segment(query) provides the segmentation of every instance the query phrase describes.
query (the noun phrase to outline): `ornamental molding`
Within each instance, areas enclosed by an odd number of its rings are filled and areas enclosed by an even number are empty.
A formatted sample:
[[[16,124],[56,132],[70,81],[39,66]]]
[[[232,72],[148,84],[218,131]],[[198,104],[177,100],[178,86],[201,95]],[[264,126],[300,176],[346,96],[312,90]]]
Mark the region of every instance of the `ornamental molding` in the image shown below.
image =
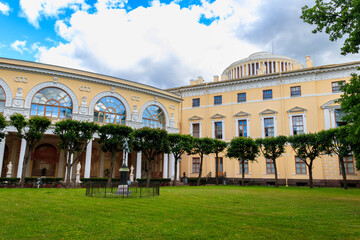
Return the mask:
[[[269,114],[273,115],[277,113],[276,111],[269,109],[267,109],[259,113],[261,115],[271,115]]]
[[[0,78],[0,85],[3,89],[5,93],[5,107],[11,107],[12,105],[12,100],[13,98],[11,90],[9,86],[4,80]]]
[[[10,119],[9,117],[14,114],[16,113],[20,113],[21,114],[27,118],[29,118],[30,112],[30,110],[25,108],[11,107],[7,108],[4,108],[4,115],[8,121]]]
[[[99,78],[85,76],[78,74],[67,73],[65,72],[53,70],[39,68],[26,66],[20,66],[4,63],[0,63],[0,68],[9,70],[27,72],[39,74],[46,75],[54,77],[66,78],[70,79],[96,83],[103,85],[107,85],[111,87],[115,87],[129,90],[163,98],[177,102],[181,102],[182,100],[176,97],[173,97],[166,94],[153,91],[146,89],[145,87],[156,88],[145,85],[146,84],[135,83],[143,86],[145,88],[132,86],[125,83],[116,82],[116,80],[120,80],[125,81],[132,82],[132,81],[121,79],[108,80],[100,79],[101,75],[99,74]],[[93,73],[89,72],[91,74],[97,74]],[[105,77],[111,77],[109,76],[104,76]],[[161,90],[162,89],[156,89]]]
[[[192,121],[198,121],[202,120],[202,118],[198,116],[195,115],[187,120]]]
[[[36,93],[42,89],[52,87],[61,89],[67,93],[70,97],[72,101],[73,109],[73,114],[78,114],[79,106],[78,100],[76,96],[72,90],[70,88],[63,84],[56,82],[44,82],[37,85],[30,90],[26,97],[24,106],[26,109],[30,109],[31,103],[33,98]]]
[[[327,102],[320,107],[323,109],[338,109],[340,108],[340,104],[334,102],[340,98],[336,98],[338,99],[334,99]]]
[[[225,118],[225,116],[217,113],[218,114],[216,114],[212,116],[211,115],[211,119],[221,119]]]
[[[94,109],[95,105],[101,98],[109,96],[114,97],[120,100],[124,105],[126,112],[126,120],[131,120],[131,109],[129,104],[124,97],[117,93],[115,92],[108,91],[100,93],[93,98],[90,103],[89,108],[89,115],[93,116],[94,114]]]
[[[234,115],[235,118],[240,117],[246,117],[250,116],[250,114],[242,111],[241,111]]]
[[[145,110],[145,109],[151,105],[154,105],[159,107],[164,112],[165,116],[166,127],[170,126],[169,125],[169,115],[164,105],[157,101],[156,101],[152,100],[154,101],[149,101],[144,104],[141,108],[139,112],[139,118],[138,118],[141,123],[142,121],[142,117]]]
[[[286,112],[290,113],[303,112],[305,112],[307,111],[307,109],[296,106],[296,107],[292,108]]]

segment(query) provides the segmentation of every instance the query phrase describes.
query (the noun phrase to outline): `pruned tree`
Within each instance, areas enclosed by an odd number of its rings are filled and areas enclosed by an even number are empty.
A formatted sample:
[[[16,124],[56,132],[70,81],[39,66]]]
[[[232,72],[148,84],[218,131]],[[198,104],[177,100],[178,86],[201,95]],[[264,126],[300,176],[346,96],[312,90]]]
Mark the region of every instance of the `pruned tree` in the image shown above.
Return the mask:
[[[204,155],[208,155],[212,153],[213,153],[214,142],[212,138],[205,137],[203,138],[195,138],[194,141],[194,145],[191,154],[195,154],[199,155],[200,159],[199,173],[197,181],[197,186],[200,186],[201,177],[202,173],[203,159]]]
[[[71,176],[70,174],[73,167],[78,161],[81,155],[84,151],[98,129],[98,125],[93,122],[88,122],[68,119],[60,121],[55,124],[54,134],[58,136],[60,140],[59,145],[64,153],[64,157],[66,164],[66,188],[70,187],[71,180]]]
[[[355,156],[357,169],[360,170],[360,76],[356,74],[352,74],[352,77],[349,82],[343,85],[340,89],[343,93],[338,101],[341,105],[341,109],[347,114],[342,118],[348,125],[349,130],[348,133],[348,140],[352,146],[352,150]]]
[[[175,161],[174,168],[175,178],[174,176],[173,186],[176,186],[176,177],[178,173],[177,172],[177,166],[179,161],[180,163],[181,156],[186,153],[191,153],[194,143],[194,139],[191,135],[173,134],[168,134],[169,146],[169,152],[173,154]]]
[[[5,118],[1,112],[0,114],[0,140],[1,142],[3,138],[4,140],[6,133],[5,135],[4,130],[8,124],[7,123]]]
[[[216,157],[215,162],[215,171],[216,171],[215,175],[216,181],[216,185],[220,184],[218,182],[218,178],[219,178],[218,174],[219,170],[219,165],[218,161],[219,157],[218,158],[219,153],[223,152],[226,148],[227,147],[227,143],[224,141],[217,139],[213,139],[213,153],[214,153]]]
[[[51,124],[51,120],[46,117],[42,116],[34,116],[29,119],[25,119],[25,117],[18,113],[16,113],[10,116],[10,124],[16,128],[17,132],[17,138],[26,140],[26,148],[22,166],[17,167],[22,167],[22,171],[20,181],[20,187],[24,187],[25,174],[26,166],[30,158],[32,152],[38,142],[42,139],[45,132]]]
[[[324,145],[329,143],[327,142],[322,142],[322,138],[320,138],[318,133],[309,133],[307,134],[302,134],[291,136],[288,138],[288,142],[291,144],[293,149],[296,154],[300,159],[300,160],[304,162],[308,168],[309,176],[309,184],[310,188],[313,188],[313,175],[312,177],[313,164],[314,160],[318,157],[323,153]]]
[[[132,134],[133,139],[132,144],[134,150],[138,152],[141,151],[145,157],[147,161],[147,177],[146,186],[149,187],[150,185],[151,171],[152,169],[151,165],[154,160],[156,155],[163,153],[169,153],[169,146],[168,135],[166,131],[161,129],[154,129],[147,127],[135,130]]]
[[[128,141],[130,135],[133,131],[134,130],[130,127],[122,125],[112,124],[107,124],[99,127],[99,139],[98,141],[101,146],[102,151],[105,152],[110,152],[111,154],[111,158],[110,173],[108,176],[107,185],[110,185],[112,180],[112,176],[114,171],[114,167],[117,153],[123,150],[125,141]]]
[[[283,136],[279,136],[275,137],[272,137],[260,139],[256,139],[255,141],[258,145],[264,157],[271,160],[273,164],[275,177],[275,187],[278,187],[277,161],[276,160],[286,151],[285,149],[285,145],[287,141],[287,137]]]
[[[348,137],[349,133],[349,126],[341,126],[343,127],[333,128],[328,130],[324,130],[320,132],[319,133],[319,137],[321,142],[326,142],[330,141],[330,143],[328,144],[322,145],[325,153],[331,155],[336,154],[339,158],[339,160],[341,169],[341,173],[343,177],[343,183],[344,189],[347,189],[347,175],[345,167],[344,158],[352,154],[352,143],[350,142]]]
[[[239,137],[232,139],[229,146],[227,150],[227,154],[226,156],[230,158],[236,158],[241,163],[242,175],[242,185],[246,184],[245,183],[245,162],[246,160],[251,161],[255,161],[255,159],[258,155],[259,151],[259,147],[258,146],[253,139],[245,137]]]
[[[313,7],[304,6],[302,9],[302,14],[301,18],[307,23],[316,25],[316,27],[313,31],[313,33],[322,32],[324,29],[326,34],[329,34],[329,39],[332,41],[336,41],[346,36],[345,41],[340,54],[345,55],[349,53],[359,53],[360,37],[359,33],[360,31],[360,14],[359,16],[360,8],[359,0],[328,0],[324,2],[323,0],[316,0]]]

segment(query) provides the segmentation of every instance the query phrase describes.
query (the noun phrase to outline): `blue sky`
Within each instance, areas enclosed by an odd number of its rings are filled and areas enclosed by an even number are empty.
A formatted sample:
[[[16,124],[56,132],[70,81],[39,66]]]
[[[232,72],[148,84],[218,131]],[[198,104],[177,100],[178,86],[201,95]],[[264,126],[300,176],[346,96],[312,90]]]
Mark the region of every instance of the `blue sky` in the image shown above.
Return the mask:
[[[228,65],[257,51],[271,51],[274,41],[276,54],[289,56],[304,62],[305,56],[310,54],[316,66],[320,65],[354,61],[359,60],[359,55],[340,56],[340,49],[343,41],[329,42],[327,34],[311,34],[313,27],[305,23],[299,18],[302,6],[313,4],[311,0],[287,0],[274,0],[270,1],[252,0],[150,0],[142,1],[122,0],[0,0],[0,57],[11,58],[45,63],[81,69],[119,77],[163,88],[168,88],[189,84],[189,80],[202,75],[206,81],[212,81],[213,75],[220,75]]]

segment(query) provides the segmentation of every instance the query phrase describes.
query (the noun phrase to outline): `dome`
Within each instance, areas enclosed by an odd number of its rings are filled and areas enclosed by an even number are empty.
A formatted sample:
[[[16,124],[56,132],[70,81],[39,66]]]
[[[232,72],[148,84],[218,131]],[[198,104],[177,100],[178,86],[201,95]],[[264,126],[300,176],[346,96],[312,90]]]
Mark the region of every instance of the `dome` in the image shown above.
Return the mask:
[[[239,78],[254,75],[268,74],[273,73],[294,70],[299,69],[303,67],[302,63],[295,59],[285,56],[273,54],[269,52],[264,51],[258,52],[252,54],[248,57],[237,61],[233,63],[224,70],[222,74],[223,75],[222,80]]]

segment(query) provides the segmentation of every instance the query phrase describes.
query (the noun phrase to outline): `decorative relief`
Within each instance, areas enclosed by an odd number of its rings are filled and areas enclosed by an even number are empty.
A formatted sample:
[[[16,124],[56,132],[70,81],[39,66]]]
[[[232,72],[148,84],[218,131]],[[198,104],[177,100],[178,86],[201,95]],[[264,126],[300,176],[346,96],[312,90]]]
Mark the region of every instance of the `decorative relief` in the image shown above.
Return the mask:
[[[56,84],[58,82],[58,78],[56,77],[54,77],[53,82],[54,83]]]
[[[28,83],[29,81],[30,80],[26,77],[20,77],[18,76],[14,78],[14,81],[17,82]]]
[[[111,87],[110,91],[112,92],[110,93],[114,93],[114,87]]]
[[[136,96],[131,96],[131,100],[136,101],[140,101],[140,97]]]
[[[80,86],[79,89],[80,91],[91,92],[91,88],[86,86]]]
[[[81,114],[86,115],[88,114],[87,101],[87,97],[85,96],[83,96],[79,112]]]
[[[175,110],[175,106],[174,105],[170,105],[169,108],[173,110]]]
[[[23,90],[20,86],[17,90],[15,98],[13,101],[13,107],[15,107],[22,108],[24,103],[23,94]]]
[[[137,105],[134,105],[133,110],[132,117],[132,121],[133,121],[137,122],[138,120],[138,116]]]

